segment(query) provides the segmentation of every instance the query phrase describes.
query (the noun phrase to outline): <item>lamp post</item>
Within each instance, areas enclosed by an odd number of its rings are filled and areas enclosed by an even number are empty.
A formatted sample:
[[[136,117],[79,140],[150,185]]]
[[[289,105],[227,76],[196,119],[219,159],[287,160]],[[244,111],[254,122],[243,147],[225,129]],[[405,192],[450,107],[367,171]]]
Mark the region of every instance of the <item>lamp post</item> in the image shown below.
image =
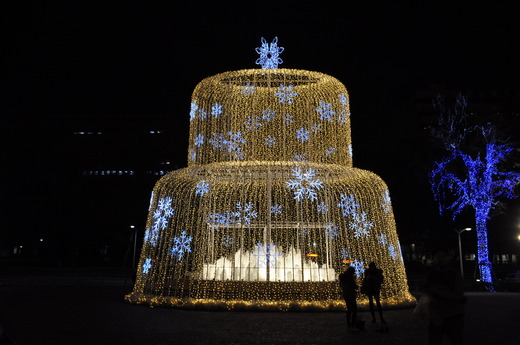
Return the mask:
[[[135,269],[135,265],[136,251],[137,233],[137,230],[134,225],[130,225],[130,228],[133,229],[134,234],[133,247],[133,256],[132,265],[132,269]]]
[[[461,276],[464,281],[463,264],[462,254],[461,237],[461,233],[465,231],[469,231],[473,229],[471,228],[467,227],[469,228],[457,229],[455,229],[458,235],[459,254],[460,268]]]

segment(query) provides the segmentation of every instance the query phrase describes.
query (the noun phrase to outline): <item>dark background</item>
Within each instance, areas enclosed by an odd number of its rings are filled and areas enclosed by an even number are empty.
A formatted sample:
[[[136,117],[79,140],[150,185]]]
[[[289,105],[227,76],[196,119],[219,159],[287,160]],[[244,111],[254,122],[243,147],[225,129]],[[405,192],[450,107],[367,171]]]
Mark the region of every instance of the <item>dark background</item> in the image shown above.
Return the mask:
[[[469,210],[454,223],[438,214],[427,180],[427,173],[442,153],[429,136],[428,127],[436,118],[430,101],[437,91],[453,96],[460,91],[467,93],[470,105],[484,122],[501,121],[512,144],[519,148],[519,118],[520,4],[516,2],[420,2],[407,6],[387,3],[339,1],[259,2],[177,2],[163,3],[23,1],[13,4],[3,12],[1,106],[2,136],[0,258],[11,264],[74,268],[89,266],[131,267],[134,234],[129,225],[135,225],[139,240],[143,235],[151,189],[161,174],[187,165],[190,94],[201,79],[224,71],[258,67],[255,63],[261,36],[270,41],[277,35],[283,50],[281,67],[319,71],[334,76],[345,84],[350,93],[354,166],[376,172],[389,186],[400,239],[404,250],[412,243],[426,251],[442,243],[457,248],[455,227],[475,227]],[[504,214],[490,220],[491,252],[518,253],[520,244],[516,237],[520,220],[520,203],[509,202]],[[475,252],[475,232],[463,234],[465,249]],[[87,171],[130,171],[134,174],[90,176]],[[13,256],[14,248],[22,247],[21,254]],[[94,133],[80,136],[81,131]]]

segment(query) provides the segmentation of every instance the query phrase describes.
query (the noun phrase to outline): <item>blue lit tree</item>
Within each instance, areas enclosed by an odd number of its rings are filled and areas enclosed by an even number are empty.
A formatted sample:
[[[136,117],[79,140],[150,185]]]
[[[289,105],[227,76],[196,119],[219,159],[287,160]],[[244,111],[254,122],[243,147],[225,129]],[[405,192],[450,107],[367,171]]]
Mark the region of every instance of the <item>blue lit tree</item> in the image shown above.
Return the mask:
[[[477,255],[480,277],[487,286],[489,291],[493,291],[492,267],[489,258],[487,220],[490,216],[490,212],[499,204],[498,197],[513,198],[516,185],[520,182],[520,173],[511,171],[505,172],[500,170],[500,166],[514,149],[496,139],[494,128],[491,124],[466,128],[466,110],[467,101],[464,96],[459,95],[454,108],[449,110],[444,107],[443,99],[438,97],[434,103],[440,114],[438,131],[432,132],[433,136],[442,141],[449,154],[439,162],[435,162],[434,167],[429,176],[435,200],[439,202],[440,213],[451,212],[454,220],[467,206],[474,208],[475,214],[475,224],[477,235]],[[478,135],[484,140],[480,148],[473,146],[463,151],[462,146],[468,132]],[[467,153],[471,150],[476,151],[472,154]]]

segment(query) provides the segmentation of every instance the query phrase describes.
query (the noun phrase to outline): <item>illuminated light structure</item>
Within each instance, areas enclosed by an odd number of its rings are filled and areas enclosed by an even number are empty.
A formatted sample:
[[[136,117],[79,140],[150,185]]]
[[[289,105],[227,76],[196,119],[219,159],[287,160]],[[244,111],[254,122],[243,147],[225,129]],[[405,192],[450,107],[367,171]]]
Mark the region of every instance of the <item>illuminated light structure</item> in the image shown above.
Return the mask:
[[[451,211],[454,220],[467,206],[474,208],[475,212],[475,222],[477,234],[477,258],[481,282],[485,282],[487,291],[494,292],[492,266],[489,257],[487,226],[490,211],[497,205],[497,197],[515,198],[514,192],[517,185],[520,181],[520,173],[512,171],[505,172],[499,170],[499,164],[505,160],[514,149],[499,142],[491,136],[491,128],[480,128],[486,142],[484,154],[474,157],[457,149],[453,149],[450,155],[440,162],[436,162],[434,167],[429,176],[435,199],[439,202],[439,208],[441,215],[446,211]],[[462,177],[454,173],[453,165],[462,162],[465,169]],[[453,198],[445,197],[448,190]]]
[[[193,91],[190,115],[190,139],[188,151],[188,167],[168,173],[156,183],[152,195],[145,237],[133,292],[125,297],[131,303],[189,308],[243,310],[345,310],[337,279],[348,263],[355,268],[359,280],[371,260],[384,270],[385,280],[382,289],[382,301],[388,307],[414,305],[415,299],[409,292],[388,189],[385,183],[372,172],[353,168],[348,92],[337,79],[321,73],[301,70],[271,68],[263,61],[268,68],[225,72],[202,80]],[[276,52],[271,58],[278,59]]]

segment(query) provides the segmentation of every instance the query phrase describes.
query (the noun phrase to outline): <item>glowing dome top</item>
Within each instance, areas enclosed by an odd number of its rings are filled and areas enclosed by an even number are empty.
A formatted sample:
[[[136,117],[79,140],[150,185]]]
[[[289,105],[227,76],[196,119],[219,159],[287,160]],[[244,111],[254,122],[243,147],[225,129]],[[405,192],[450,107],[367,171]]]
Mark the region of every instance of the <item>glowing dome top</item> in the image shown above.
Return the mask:
[[[304,161],[352,166],[349,99],[347,91],[343,84],[333,77],[322,73],[292,69],[250,69],[222,73],[202,80],[196,87],[192,96],[190,119],[189,166],[229,161]]]

